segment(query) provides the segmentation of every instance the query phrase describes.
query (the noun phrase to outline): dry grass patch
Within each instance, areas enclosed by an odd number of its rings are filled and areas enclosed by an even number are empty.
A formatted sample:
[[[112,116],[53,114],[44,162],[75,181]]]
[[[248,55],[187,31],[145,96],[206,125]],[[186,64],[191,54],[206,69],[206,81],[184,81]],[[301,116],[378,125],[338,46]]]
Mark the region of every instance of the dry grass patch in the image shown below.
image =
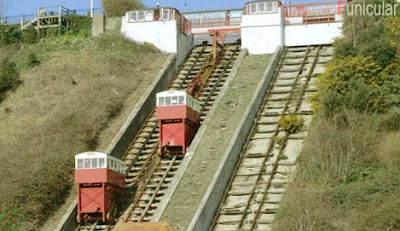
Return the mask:
[[[299,160],[297,173],[294,182],[290,184],[289,189],[286,194],[274,225],[277,231],[324,230],[347,230],[362,231],[385,230],[400,230],[400,200],[398,196],[400,185],[400,145],[398,141],[400,137],[400,132],[389,132],[380,126],[380,120],[374,115],[361,114],[350,111],[345,111],[330,118],[322,117],[316,117],[309,132],[305,147]]]
[[[0,193],[0,212],[9,207],[16,207],[25,215],[24,230],[38,230],[37,225],[52,213],[63,200],[72,185],[74,159],[74,154],[90,150],[104,150],[106,146],[115,135],[123,122],[122,116],[132,109],[164,64],[167,56],[149,45],[138,45],[120,36],[108,35],[100,38],[82,39],[66,37],[43,40],[37,44],[21,47],[14,46],[4,48],[16,63],[20,70],[23,84],[0,105],[0,175],[2,175]],[[32,68],[27,65],[29,53],[35,53],[41,61],[40,65]],[[105,145],[99,147],[100,143]]]

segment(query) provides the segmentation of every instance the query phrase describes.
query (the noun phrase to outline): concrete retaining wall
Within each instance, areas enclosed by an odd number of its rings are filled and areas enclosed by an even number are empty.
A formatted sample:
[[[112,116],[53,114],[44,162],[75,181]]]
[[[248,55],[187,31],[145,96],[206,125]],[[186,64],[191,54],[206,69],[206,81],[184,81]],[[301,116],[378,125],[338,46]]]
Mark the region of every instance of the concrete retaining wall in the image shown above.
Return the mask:
[[[151,85],[132,111],[124,124],[116,136],[112,141],[107,150],[106,153],[112,156],[120,158],[125,152],[140,129],[142,125],[148,117],[154,110],[156,97],[156,93],[165,90],[168,85],[177,74],[182,61],[177,60],[184,60],[183,56],[189,52],[191,48],[188,47],[188,50],[179,55],[175,54],[170,55],[166,63],[163,68],[159,73],[152,85]],[[76,201],[70,207],[66,214],[63,217],[56,229],[56,231],[75,231],[77,226],[75,216],[76,218]]]
[[[104,33],[110,32],[114,30],[120,30],[121,26],[121,17],[107,17],[103,14],[95,14],[93,18],[92,31],[92,35],[94,36],[98,36]]]
[[[224,195],[225,190],[227,187],[236,165],[237,161],[248,136],[252,128],[254,120],[257,114],[272,80],[282,54],[283,54],[283,48],[279,47],[275,52],[270,63],[265,72],[262,79],[262,84],[259,85],[246,111],[246,116],[241,121],[237,128],[235,133],[223,157],[216,173],[210,185],[187,230],[190,231],[204,231],[208,230],[219,207],[220,202]]]

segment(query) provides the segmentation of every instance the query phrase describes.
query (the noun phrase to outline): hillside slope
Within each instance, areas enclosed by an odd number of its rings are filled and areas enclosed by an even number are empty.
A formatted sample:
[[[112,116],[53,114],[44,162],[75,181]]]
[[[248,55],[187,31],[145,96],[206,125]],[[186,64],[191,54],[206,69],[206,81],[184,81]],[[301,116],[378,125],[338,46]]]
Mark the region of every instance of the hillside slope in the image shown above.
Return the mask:
[[[314,107],[318,110],[308,134],[309,134],[298,162],[296,175],[285,196],[283,205],[279,211],[274,230],[281,231],[298,231],[302,230],[335,231],[347,230],[356,231],[400,231],[400,201],[399,197],[400,181],[400,59],[400,19],[399,15],[393,16],[357,16],[345,15],[343,25],[343,36],[334,43],[335,57],[317,81],[318,91],[311,99]],[[356,0],[353,4],[381,4],[380,0]],[[398,3],[393,0],[385,2],[393,6]]]
[[[125,117],[142,95],[165,63],[167,55],[148,45],[138,45],[120,36],[109,35],[101,38],[83,38],[66,37],[45,39],[36,44],[28,45],[20,44],[0,48],[0,59],[8,57],[17,64],[23,83],[0,104],[0,174],[1,178],[0,197],[0,212],[10,208],[17,208],[24,216],[24,230],[37,230],[36,226],[52,213],[57,206],[62,203],[72,185],[73,179],[74,154],[90,150],[104,151],[123,123]],[[28,57],[33,52],[41,62],[38,66],[32,68],[27,65]]]

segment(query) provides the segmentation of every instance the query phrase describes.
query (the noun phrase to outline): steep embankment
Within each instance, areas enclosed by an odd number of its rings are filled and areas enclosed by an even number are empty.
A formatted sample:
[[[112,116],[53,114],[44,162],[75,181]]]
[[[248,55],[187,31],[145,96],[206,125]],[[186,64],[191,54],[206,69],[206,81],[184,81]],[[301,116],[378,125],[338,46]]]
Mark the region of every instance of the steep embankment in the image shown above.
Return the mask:
[[[313,230],[389,231],[400,230],[400,201],[399,197],[400,181],[400,70],[400,43],[399,16],[345,16],[343,27],[344,36],[335,43],[335,58],[318,81],[319,93],[313,97],[314,105],[319,111],[310,129],[308,137],[297,168],[297,174],[284,199],[274,230],[280,231]],[[362,4],[381,4],[376,0],[357,1]],[[388,4],[395,4],[395,1],[388,1]]]
[[[167,55],[147,45],[138,45],[120,36],[106,36],[99,38],[91,38],[87,39],[68,37],[46,39],[31,45],[17,45],[1,47],[0,58],[8,57],[17,64],[23,83],[0,104],[0,174],[1,178],[0,197],[0,212],[12,207],[18,209],[25,217],[24,226],[28,229],[35,230],[34,226],[44,220],[63,200],[72,185],[72,172],[74,164],[74,154],[90,150],[104,151],[110,141],[121,126],[126,116],[150,84],[165,62]],[[32,68],[27,65],[30,53],[35,53],[41,63]]]

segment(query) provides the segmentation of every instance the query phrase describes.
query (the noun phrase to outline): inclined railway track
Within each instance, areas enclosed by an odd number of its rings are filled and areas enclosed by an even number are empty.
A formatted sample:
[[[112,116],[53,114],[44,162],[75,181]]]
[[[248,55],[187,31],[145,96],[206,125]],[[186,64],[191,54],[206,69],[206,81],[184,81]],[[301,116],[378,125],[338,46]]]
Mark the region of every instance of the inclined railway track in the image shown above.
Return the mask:
[[[298,134],[290,134],[286,132],[279,126],[278,121],[282,116],[294,114],[304,118],[306,128],[311,118],[312,110],[305,98],[317,89],[312,85],[318,75],[324,71],[323,65],[331,59],[332,48],[325,46],[300,47],[286,48],[274,77],[273,81],[254,122],[252,130],[244,146],[228,188],[217,212],[210,230],[219,231],[254,230],[265,231],[272,230],[272,223],[284,193],[290,174],[294,171],[296,159],[301,149],[301,142],[306,133],[305,130]]]
[[[126,180],[128,191],[135,191],[129,206],[126,210],[122,217],[118,218],[118,223],[129,221],[150,221],[154,211],[157,207],[180,165],[184,157],[180,156],[160,158],[157,153],[158,149],[158,131],[155,113],[153,112],[142,126],[140,130],[122,159],[127,165],[127,175]],[[237,57],[240,51],[240,45],[226,45],[221,61],[217,65],[212,75],[208,80],[206,86],[200,94],[198,98],[200,100],[202,108],[201,113],[201,120],[203,121],[213,104],[226,81]],[[211,55],[211,46],[203,46],[195,48],[180,68],[180,71],[170,85],[169,90],[185,90],[194,77],[199,73],[203,65]],[[114,226],[106,225],[93,224],[77,227],[79,231],[111,230]]]

